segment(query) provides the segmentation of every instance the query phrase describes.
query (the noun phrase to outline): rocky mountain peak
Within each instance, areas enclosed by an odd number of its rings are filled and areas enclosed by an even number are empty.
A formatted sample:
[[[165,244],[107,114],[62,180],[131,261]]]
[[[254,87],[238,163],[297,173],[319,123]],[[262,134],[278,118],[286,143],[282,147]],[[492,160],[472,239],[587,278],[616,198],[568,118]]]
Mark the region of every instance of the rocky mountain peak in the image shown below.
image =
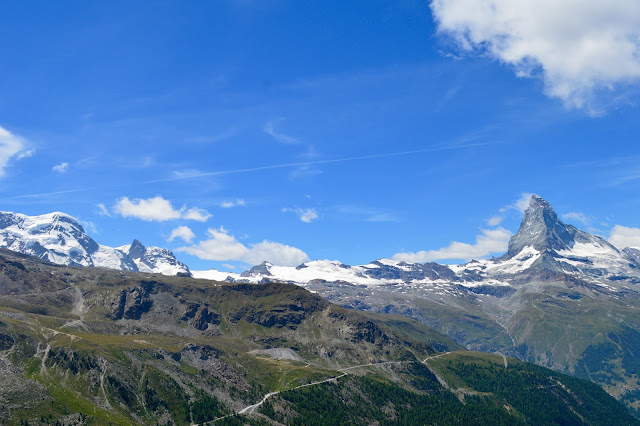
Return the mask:
[[[135,238],[130,246],[128,254],[132,259],[141,259],[146,253],[146,247],[138,240],[136,239]]]
[[[573,228],[564,224],[558,217],[556,213],[549,203],[538,195],[533,195],[530,200],[529,206],[525,212],[524,217],[517,234],[512,237],[508,247],[507,257],[512,257],[518,254],[527,246],[532,247],[540,252],[545,252],[549,250],[563,250],[570,249],[575,244]]]
[[[242,273],[241,276],[244,277],[249,277],[257,275],[272,276],[270,268],[274,265],[267,261],[263,261],[261,264],[254,266],[249,270]]]

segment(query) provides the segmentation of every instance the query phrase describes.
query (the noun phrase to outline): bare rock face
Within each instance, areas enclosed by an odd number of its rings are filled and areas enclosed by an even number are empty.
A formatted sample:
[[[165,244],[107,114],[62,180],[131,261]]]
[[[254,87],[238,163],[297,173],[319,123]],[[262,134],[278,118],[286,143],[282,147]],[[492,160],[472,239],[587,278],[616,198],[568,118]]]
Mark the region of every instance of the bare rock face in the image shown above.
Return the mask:
[[[142,316],[142,315],[150,310],[153,304],[153,300],[149,296],[149,288],[144,286],[138,286],[126,290],[122,290],[114,299],[111,303],[111,312],[110,317],[115,320],[123,319],[132,319],[139,320]]]
[[[633,260],[640,264],[640,249],[631,247],[623,248],[623,252],[630,256]]]
[[[196,314],[192,323],[195,328],[202,331],[206,330],[212,325],[216,326],[220,324],[220,316],[216,313],[212,311],[207,307],[204,307]]]
[[[526,247],[532,247],[539,252],[543,252],[549,250],[563,250],[570,249],[575,243],[574,237],[577,231],[574,227],[565,225],[562,221],[559,220],[556,213],[548,202],[537,195],[533,195],[530,200],[530,204],[526,211],[518,232],[510,241],[507,256],[512,257],[517,255]]]

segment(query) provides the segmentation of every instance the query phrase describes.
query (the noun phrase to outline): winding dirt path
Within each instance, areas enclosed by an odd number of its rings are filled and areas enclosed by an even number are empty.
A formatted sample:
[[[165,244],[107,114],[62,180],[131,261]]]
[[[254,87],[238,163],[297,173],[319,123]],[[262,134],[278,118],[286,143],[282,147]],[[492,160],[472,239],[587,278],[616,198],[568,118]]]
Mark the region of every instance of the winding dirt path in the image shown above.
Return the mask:
[[[252,414],[271,397],[282,392],[300,389],[306,387],[318,385],[329,382],[337,382],[337,380],[349,374],[348,371],[353,369],[392,364],[403,364],[412,362],[414,361],[383,361],[383,362],[363,364],[344,368],[337,370],[343,373],[342,374],[326,379],[298,386],[282,391],[277,391],[266,394],[260,402],[246,407],[240,410],[236,413],[217,418],[205,423],[214,423],[218,421],[235,415],[236,414]],[[430,359],[437,358],[450,353],[451,352],[447,352],[425,358],[422,362],[423,363]]]

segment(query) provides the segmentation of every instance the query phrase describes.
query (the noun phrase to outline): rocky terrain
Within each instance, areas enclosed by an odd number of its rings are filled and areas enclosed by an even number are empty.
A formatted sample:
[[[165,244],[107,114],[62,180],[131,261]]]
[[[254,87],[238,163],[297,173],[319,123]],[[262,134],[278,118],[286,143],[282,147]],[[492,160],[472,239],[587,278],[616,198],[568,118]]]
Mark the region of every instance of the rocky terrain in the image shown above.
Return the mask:
[[[7,424],[201,424],[215,420],[217,424],[300,424],[316,418],[319,424],[388,424],[463,423],[528,424],[533,423],[638,424],[623,407],[596,385],[499,355],[464,352],[452,340],[419,323],[402,317],[368,313],[339,307],[298,286],[278,283],[259,284],[215,282],[190,278],[99,268],[68,267],[0,248],[0,419]]]
[[[359,266],[349,266],[337,261],[313,261],[294,267],[281,267],[265,262],[241,274],[214,271],[192,271],[195,277],[242,285],[278,283],[297,284],[333,303],[365,312],[396,314],[415,320],[445,335],[466,349],[501,353],[594,381],[634,411],[640,409],[640,329],[639,290],[640,276],[639,251],[636,247],[620,250],[601,238],[562,222],[549,203],[533,195],[519,230],[513,237],[505,254],[497,258],[473,261],[460,265],[423,264],[381,259]],[[61,213],[32,217],[4,212],[0,217],[1,245],[57,263],[66,265],[101,266],[127,271],[159,272],[168,275],[189,276],[192,272],[166,249],[143,246],[137,239],[130,245],[114,248],[102,247],[90,238],[75,219]],[[192,329],[213,335],[220,332],[220,313],[209,306],[176,304],[173,299],[153,300],[158,297],[153,286],[141,284],[107,297],[111,306],[104,317],[124,323],[152,318],[165,329],[178,330],[163,317],[152,313],[159,306],[172,306],[172,312],[180,312]],[[251,321],[265,327],[281,326],[297,319],[291,312],[282,318],[266,316],[259,309],[251,313]],[[256,346],[257,354],[280,354],[282,359],[294,360],[297,354]],[[60,304],[60,299],[44,299],[47,311]],[[77,298],[79,293],[68,294],[66,289],[60,296]],[[105,307],[89,306],[92,312]],[[77,312],[87,304],[73,307]],[[153,331],[142,327],[135,330]]]
[[[491,352],[495,351],[595,381],[634,410],[640,408],[640,364],[636,361],[640,353],[640,250],[632,248],[620,250],[601,238],[562,222],[548,202],[537,196],[533,196],[517,233],[512,237],[507,252],[501,257],[485,260],[476,260],[461,265],[417,264],[381,259],[366,265],[352,266],[330,261],[314,261],[292,268],[262,264],[242,274],[231,274],[214,271],[193,271],[196,277],[212,276],[232,282],[288,282],[304,286],[334,303],[365,311],[399,314],[419,321],[445,334],[468,349]]]

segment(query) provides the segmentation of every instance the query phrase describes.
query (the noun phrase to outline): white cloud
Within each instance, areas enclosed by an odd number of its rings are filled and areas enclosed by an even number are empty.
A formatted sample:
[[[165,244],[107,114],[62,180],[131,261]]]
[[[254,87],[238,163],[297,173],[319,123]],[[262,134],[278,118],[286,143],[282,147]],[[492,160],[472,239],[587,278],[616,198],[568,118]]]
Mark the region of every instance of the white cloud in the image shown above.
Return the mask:
[[[546,95],[561,99],[567,106],[586,108],[592,112],[598,96],[607,92],[611,94],[619,87],[637,83],[640,79],[640,2],[635,0],[455,0],[432,0],[431,8],[440,33],[450,35],[463,50],[470,51],[477,50],[513,67],[518,76],[540,76],[544,79]]]
[[[89,221],[83,221],[81,220],[80,222],[84,229],[89,232],[95,234],[99,234],[99,232],[96,226],[93,222]]]
[[[281,212],[292,212],[298,215],[299,218],[302,222],[309,223],[319,218],[318,213],[316,209],[310,208],[305,209],[299,208],[291,209],[287,208],[283,208]]]
[[[69,164],[67,162],[63,162],[60,164],[56,165],[52,167],[52,171],[59,173],[63,173],[67,172],[69,168]]]
[[[291,144],[295,144],[299,142],[296,138],[276,131],[272,122],[267,122],[263,130],[267,134],[271,136],[278,141],[282,143]]]
[[[531,198],[534,194],[525,192],[521,194],[520,198],[513,204],[506,207],[508,209],[514,209],[520,211],[522,214],[526,211],[530,204]]]
[[[633,247],[637,248],[640,247],[640,228],[625,227],[620,225],[616,225],[611,232],[609,239],[608,238],[609,242],[615,246],[620,249],[627,247]]]
[[[170,202],[159,196],[148,199],[137,199],[131,200],[126,196],[117,201],[114,210],[124,217],[133,217],[148,221],[163,221],[181,218],[181,212],[174,209]]]
[[[219,207],[224,208],[231,208],[241,206],[245,206],[246,204],[245,200],[243,199],[236,199],[234,200],[230,200],[219,203]]]
[[[184,207],[181,210],[181,215],[183,219],[193,220],[201,222],[206,222],[212,215],[204,209],[198,208],[191,208],[186,211]]]
[[[12,158],[17,156],[17,159],[25,158],[33,154],[34,150],[25,150],[25,142],[19,137],[0,126],[0,176],[4,176],[6,167],[11,159]]]
[[[167,241],[172,242],[175,238],[179,238],[183,240],[187,243],[191,243],[191,241],[195,238],[195,234],[193,232],[189,227],[185,226],[180,226],[174,229],[173,229]]]
[[[99,215],[104,216],[110,217],[111,215],[106,206],[102,203],[98,203],[97,206],[99,210],[98,213]]]
[[[201,241],[196,245],[181,247],[175,250],[190,254],[204,260],[221,261],[239,261],[254,265],[262,262],[266,260],[276,265],[287,266],[295,266],[308,261],[309,259],[306,253],[299,249],[291,246],[266,240],[259,243],[245,245],[239,241],[221,226],[217,229],[211,228],[207,231],[209,239]]]
[[[535,194],[526,192],[521,194],[520,198],[512,204],[510,204],[500,208],[497,215],[493,216],[486,221],[488,226],[497,226],[501,224],[504,220],[509,211],[515,210],[523,214],[529,206],[531,197]]]
[[[169,201],[159,196],[147,199],[135,199],[131,200],[127,197],[123,197],[117,201],[113,210],[124,217],[133,217],[147,221],[162,221],[182,219],[194,220],[204,222],[212,216],[206,210],[198,208],[192,208],[188,209],[183,206],[180,210],[175,209]]]
[[[393,256],[394,260],[420,263],[446,259],[454,259],[469,260],[475,258],[481,258],[494,253],[504,253],[507,249],[512,233],[501,227],[500,228],[488,230],[482,229],[482,233],[476,237],[476,244],[463,243],[455,241],[448,246],[437,250],[421,251],[413,253],[398,253]]]
[[[581,212],[571,212],[564,214],[561,216],[564,220],[569,221],[577,221],[585,225],[589,225],[590,221],[588,217]]]
[[[25,151],[19,153],[16,158],[19,160],[31,157],[36,153],[35,149],[29,149]]]
[[[288,176],[291,181],[293,181],[304,178],[311,178],[323,174],[323,171],[311,165],[304,165],[295,168],[290,172]]]
[[[497,226],[501,224],[504,219],[504,217],[497,215],[492,217],[487,220],[487,224],[490,226]]]

